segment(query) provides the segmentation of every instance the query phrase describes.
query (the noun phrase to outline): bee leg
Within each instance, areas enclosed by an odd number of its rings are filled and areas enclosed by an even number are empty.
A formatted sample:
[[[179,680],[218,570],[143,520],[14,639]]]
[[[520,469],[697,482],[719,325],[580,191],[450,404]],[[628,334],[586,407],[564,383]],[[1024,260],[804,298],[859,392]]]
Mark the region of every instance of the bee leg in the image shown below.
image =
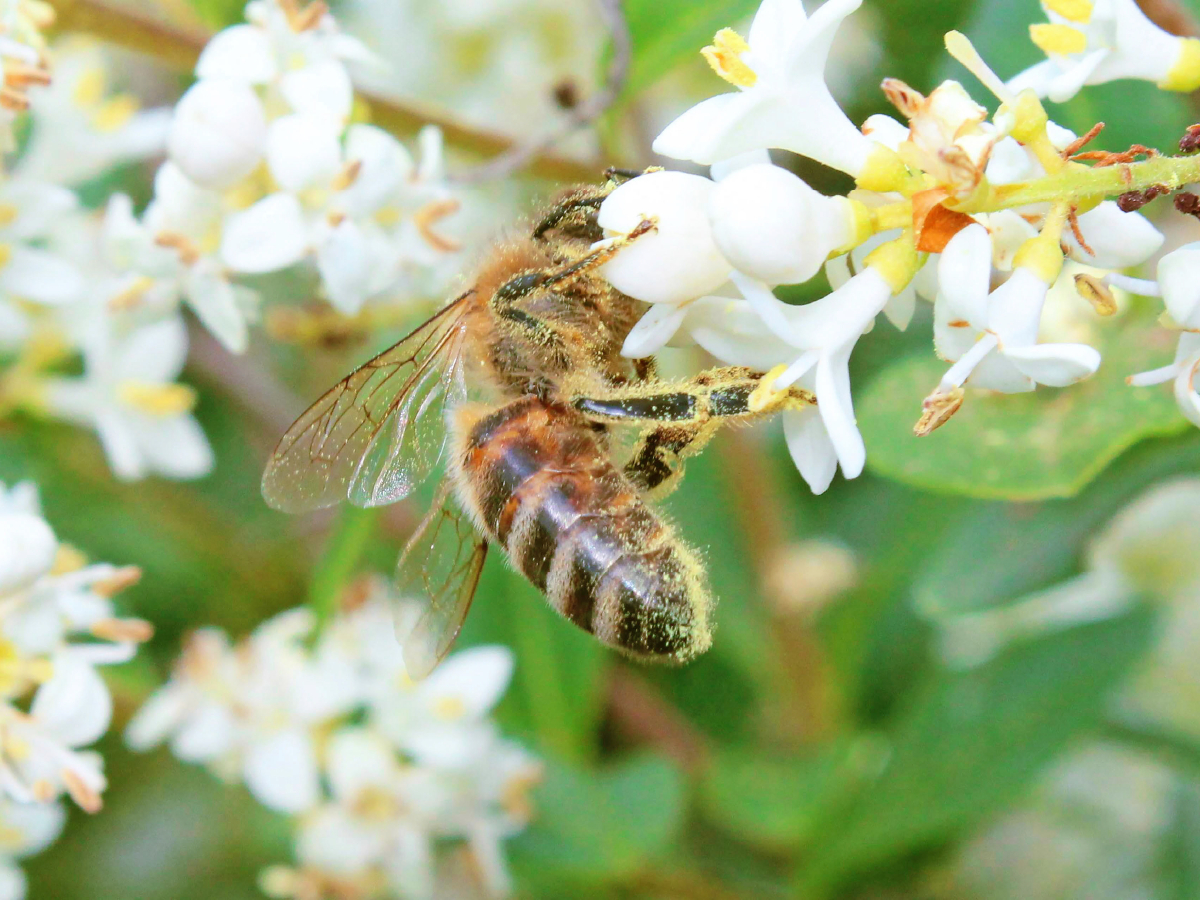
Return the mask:
[[[726,367],[707,370],[688,380],[675,382],[654,381],[613,388],[603,393],[574,394],[569,402],[590,420],[608,425],[619,424],[648,426],[647,430],[636,446],[625,471],[635,483],[647,490],[669,489],[680,474],[684,460],[700,451],[721,425],[751,422],[785,409],[800,409],[813,405],[816,401],[809,392],[794,386],[782,391],[773,390],[771,386],[778,373],[765,374],[742,367]]]
[[[604,188],[594,188],[589,187],[580,190],[566,197],[554,207],[537,223],[532,232],[533,239],[542,240],[547,231],[566,224],[581,228],[592,226],[598,235],[600,232],[594,221],[595,212],[610,191]]]

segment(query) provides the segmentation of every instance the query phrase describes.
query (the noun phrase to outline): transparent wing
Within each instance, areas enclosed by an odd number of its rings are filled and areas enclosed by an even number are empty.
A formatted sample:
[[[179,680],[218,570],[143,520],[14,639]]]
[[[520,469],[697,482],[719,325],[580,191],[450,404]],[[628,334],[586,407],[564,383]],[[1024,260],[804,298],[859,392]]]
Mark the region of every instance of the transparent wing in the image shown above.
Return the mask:
[[[391,348],[354,371],[304,412],[284,435],[268,463],[262,479],[262,494],[269,505],[285,512],[300,512],[329,506],[346,499],[360,506],[384,505],[402,499],[433,470],[445,446],[444,410],[448,404],[460,403],[465,391],[460,354],[470,291],[448,305]]]
[[[442,484],[432,509],[410,539],[399,560],[395,580],[403,605],[397,627],[408,675],[416,680],[425,677],[447,653],[460,630],[473,598],[485,560],[488,544],[475,530],[467,515],[455,501],[451,484],[447,479]]]

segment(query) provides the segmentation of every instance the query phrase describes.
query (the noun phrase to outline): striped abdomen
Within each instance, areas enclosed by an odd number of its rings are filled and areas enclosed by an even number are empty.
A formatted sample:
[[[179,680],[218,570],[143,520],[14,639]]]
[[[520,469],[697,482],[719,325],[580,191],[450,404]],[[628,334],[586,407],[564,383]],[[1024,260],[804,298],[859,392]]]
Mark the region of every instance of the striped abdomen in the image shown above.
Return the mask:
[[[578,414],[526,397],[480,418],[465,409],[459,423],[455,459],[460,495],[490,540],[504,547],[513,565],[544,593],[555,610],[601,640],[633,655],[687,660],[707,649],[711,642],[709,620],[711,603],[697,555],[674,535],[672,528],[647,506],[627,479],[614,467],[587,423]]]

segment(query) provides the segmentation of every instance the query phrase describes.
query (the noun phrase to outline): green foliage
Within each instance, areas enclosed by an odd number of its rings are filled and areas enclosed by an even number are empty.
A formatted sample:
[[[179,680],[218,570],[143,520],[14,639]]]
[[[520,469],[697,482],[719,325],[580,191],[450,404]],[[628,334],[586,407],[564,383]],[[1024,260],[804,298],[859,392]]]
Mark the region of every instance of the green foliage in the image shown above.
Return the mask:
[[[888,730],[891,753],[879,778],[863,787],[858,802],[817,829],[799,870],[798,886],[811,895],[913,851],[944,840],[1012,801],[1075,735],[1099,722],[1110,690],[1117,685],[1150,640],[1152,620],[1144,610],[1109,621],[1082,626],[1015,647],[993,661],[971,671],[940,674],[917,695]]]
[[[948,365],[928,352],[894,362],[872,382],[856,405],[871,467],[882,474],[930,490],[984,498],[1031,500],[1075,495],[1122,452],[1145,438],[1178,433],[1188,427],[1168,389],[1130,388],[1124,381],[1128,375],[1157,365],[1172,352],[1171,338],[1148,313],[1140,312],[1102,325],[1100,347],[1104,360],[1098,374],[1067,389],[1042,388],[1025,395],[998,395],[969,390],[963,407],[947,425],[923,439],[913,437],[912,427],[920,413],[922,399],[935,388]]]
[[[633,875],[666,849],[681,828],[686,798],[684,781],[678,770],[664,760],[645,755],[634,757],[599,772],[586,772],[555,763],[548,764],[546,778],[533,797],[538,813],[536,824],[513,843],[514,866],[531,883],[546,891],[557,885],[587,883],[595,885],[618,883]]]

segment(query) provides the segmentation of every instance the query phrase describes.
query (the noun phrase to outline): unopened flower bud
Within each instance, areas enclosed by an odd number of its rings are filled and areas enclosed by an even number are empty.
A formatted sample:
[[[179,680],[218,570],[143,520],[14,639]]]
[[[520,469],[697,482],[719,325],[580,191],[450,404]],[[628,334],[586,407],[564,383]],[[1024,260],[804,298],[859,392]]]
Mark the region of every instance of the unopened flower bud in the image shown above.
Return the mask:
[[[266,135],[266,124],[262,106],[256,93],[250,86],[234,80],[213,78],[200,80],[184,94],[176,108],[168,139],[168,150],[171,160],[197,184],[211,188],[226,188],[249,174],[258,165],[263,153]]]
[[[815,275],[831,252],[850,243],[855,233],[855,218],[852,202],[843,197],[827,197],[814,190],[791,172],[770,164],[756,164],[737,170],[718,183],[712,191],[708,210],[717,247],[734,268],[768,284],[793,284],[806,282]]]
[[[709,294],[728,280],[732,267],[717,248],[707,214],[708,204],[715,184],[707,178],[678,172],[659,171],[640,176],[615,189],[601,205],[597,222],[611,235],[628,235],[644,221],[654,221],[654,229],[620,251],[602,270],[605,277],[619,290],[642,301],[652,303],[681,303]]]

